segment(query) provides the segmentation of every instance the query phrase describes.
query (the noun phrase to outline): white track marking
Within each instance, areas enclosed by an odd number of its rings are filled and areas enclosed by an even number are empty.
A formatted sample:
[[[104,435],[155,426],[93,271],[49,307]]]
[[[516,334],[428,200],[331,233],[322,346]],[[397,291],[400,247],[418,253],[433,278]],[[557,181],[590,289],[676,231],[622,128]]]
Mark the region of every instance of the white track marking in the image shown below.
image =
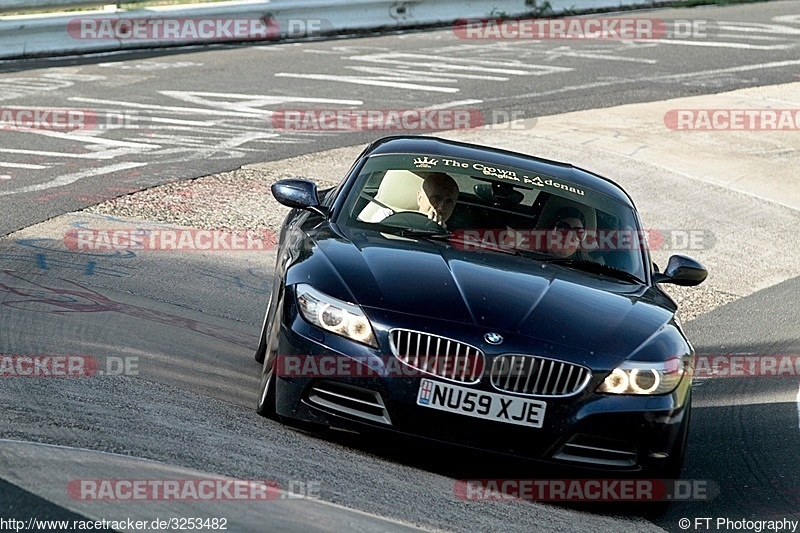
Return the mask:
[[[159,145],[143,143],[136,143],[125,141],[110,139],[88,135],[77,135],[73,133],[66,133],[44,130],[29,130],[26,132],[38,135],[76,142],[83,142],[89,144],[97,144],[109,146],[114,146],[141,149],[151,149],[160,148]]]
[[[442,77],[450,75],[452,70],[475,72],[490,74],[521,75],[538,75],[572,71],[572,68],[549,65],[528,64],[519,60],[494,59],[480,59],[473,56],[469,57],[453,57],[437,55],[430,56],[426,55],[406,53],[386,53],[384,54],[358,55],[348,57],[348,60],[400,66],[402,70],[396,71],[397,76],[401,73],[422,73]]]
[[[79,97],[71,97],[70,101],[110,105],[116,105],[128,108],[167,112],[189,115],[214,115],[230,117],[240,117],[249,118],[255,116],[253,113],[236,113],[216,109],[194,108],[189,107],[167,106],[151,104],[144,104],[114,100]]]
[[[324,81],[330,81],[342,83],[349,83],[363,85],[389,87],[399,89],[416,90],[447,93],[452,93],[459,92],[458,88],[435,86],[409,83],[378,79],[370,79],[362,77],[320,74],[301,74],[281,72],[275,74],[276,77],[280,77]]]
[[[83,178],[96,176],[144,166],[148,163],[137,163],[127,162],[108,166],[60,176],[48,182],[40,184],[24,187],[10,191],[6,191],[0,192],[0,196],[7,196],[15,194],[32,192],[46,190],[52,188],[64,186],[75,182]]]
[[[729,39],[733,40],[740,39],[755,41],[765,41],[780,42],[788,40],[783,37],[764,35],[740,34],[732,33],[734,34],[727,34],[719,33],[714,36],[715,39],[720,40]]]
[[[715,41],[693,40],[684,40],[664,39],[659,41],[659,44],[705,47],[710,47],[753,50],[770,51],[791,49],[796,46],[793,44],[757,45],[746,43]]]
[[[250,132],[235,137],[227,138],[220,144],[208,147],[211,149],[204,153],[212,153],[217,151],[235,148],[252,141],[279,137],[279,134],[258,132]]]
[[[10,168],[31,169],[44,169],[49,167],[42,165],[30,164],[18,163],[6,162],[0,161],[0,167]]]
[[[735,35],[750,33],[761,33],[785,35],[800,35],[800,28],[772,24],[754,23],[721,22],[718,28],[734,32]],[[774,20],[784,17],[778,17]]]
[[[269,106],[283,106],[295,104],[327,104],[349,106],[356,106],[364,104],[361,100],[315,98],[294,96],[274,95],[252,95],[232,93],[222,93],[179,91],[159,91],[164,95],[187,102],[238,113],[248,113],[252,116],[264,116],[273,112],[263,108]]]
[[[449,72],[445,74],[438,74],[434,75],[427,72],[422,72],[412,76],[408,76],[405,81],[411,81],[415,79],[423,81],[428,81],[448,83],[452,83],[457,79],[473,79],[489,81],[506,81],[510,78],[506,76],[494,76],[473,74]],[[397,78],[399,70],[390,68],[369,66],[348,66],[347,69],[359,72],[363,72],[367,74],[372,75],[372,79],[380,79],[381,76],[385,79]]]
[[[800,14],[793,14],[791,15],[785,15],[773,17],[772,21],[787,23],[800,24]]]
[[[32,150],[14,149],[0,148],[0,153],[8,153],[37,156],[64,158],[99,160],[106,159],[111,159],[122,156],[138,153],[139,151],[128,148],[110,149],[97,152],[83,153],[58,152],[48,151]]]
[[[646,64],[657,64],[659,60],[653,59],[639,58],[629,57],[576,50],[568,46],[565,46],[546,51],[546,55],[549,61],[562,57],[571,57],[583,59],[587,59],[609,61],[628,62]]]
[[[214,109],[194,107],[167,106],[114,100],[78,97],[72,97],[69,101],[108,105],[115,105],[130,109],[139,109],[160,112],[188,115],[211,115],[227,117],[238,117],[247,118],[262,117],[270,112],[262,109],[251,109],[246,112],[238,111],[232,111],[228,109]],[[165,95],[185,100],[192,100],[216,107],[221,107],[225,102],[204,99],[197,96],[204,93],[198,93],[178,91],[161,91]],[[309,99],[319,103],[334,103],[344,105],[361,105],[364,101],[356,100]],[[292,97],[284,97],[286,103],[296,102],[305,100]]]
[[[342,59],[362,63],[362,65],[346,65],[347,70],[364,74],[358,76],[306,73],[276,72],[275,77],[293,78],[395,88],[399,89],[446,93],[456,93],[461,90],[457,87],[451,87],[460,79],[472,79],[492,81],[507,81],[512,76],[538,76],[573,71],[573,68],[550,65],[529,64],[516,59],[486,58],[476,57],[474,53],[467,57],[456,57],[437,54],[424,54],[397,52],[388,52],[348,56]],[[369,67],[363,63],[374,65]]]
[[[800,65],[800,60],[786,60],[768,63],[763,63],[718,69],[714,69],[656,77],[628,78],[619,78],[606,81],[567,86],[552,90],[534,93],[528,93],[487,99],[484,101],[490,101],[522,99],[526,99],[587,89],[625,84],[643,81],[678,81],[712,75],[744,72]]]
[[[440,72],[440,75],[448,75],[452,71],[482,72],[489,74],[518,75],[526,75],[530,70],[517,68],[502,68],[467,65],[459,65],[449,61],[429,61],[423,63],[426,69],[436,68],[447,72]],[[389,57],[386,58],[374,56],[357,56],[349,58],[351,60],[381,64],[396,65],[406,67],[419,68],[420,64],[420,60],[400,60]],[[541,67],[549,69],[551,67]]]
[[[722,74],[753,71],[756,70],[764,70],[774,68],[780,68],[790,66],[800,65],[800,60],[787,60],[768,63],[762,63],[719,69],[715,69],[690,73],[677,74],[659,77],[657,80],[661,80],[680,79],[698,77],[704,76],[710,74]]]
[[[476,105],[481,103],[484,101],[477,99],[468,99],[462,100],[448,102],[427,106],[421,109],[428,110],[432,110],[445,109],[463,106],[468,105]]]
[[[202,127],[213,127],[217,125],[214,121],[199,121],[187,120],[173,119],[158,117],[146,117],[146,121],[149,122],[179,126]]]

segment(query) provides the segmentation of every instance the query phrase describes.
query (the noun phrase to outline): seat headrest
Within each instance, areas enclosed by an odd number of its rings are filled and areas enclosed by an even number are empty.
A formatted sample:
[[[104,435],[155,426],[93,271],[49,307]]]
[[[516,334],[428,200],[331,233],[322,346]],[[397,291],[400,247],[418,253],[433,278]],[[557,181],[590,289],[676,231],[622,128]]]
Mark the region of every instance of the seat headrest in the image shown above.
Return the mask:
[[[422,177],[408,170],[387,170],[377,192],[375,198],[385,204],[397,211],[404,210],[418,210],[417,196],[424,180]]]

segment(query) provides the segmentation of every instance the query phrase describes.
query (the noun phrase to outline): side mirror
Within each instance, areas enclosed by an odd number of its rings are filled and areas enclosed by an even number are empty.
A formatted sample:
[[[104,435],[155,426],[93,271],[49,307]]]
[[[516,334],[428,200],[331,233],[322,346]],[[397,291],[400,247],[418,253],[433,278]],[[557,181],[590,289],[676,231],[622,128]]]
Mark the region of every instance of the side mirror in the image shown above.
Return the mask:
[[[309,180],[301,179],[285,179],[274,183],[271,187],[271,192],[278,202],[288,207],[308,210],[319,214],[327,218],[328,214],[328,210],[324,206],[320,205],[317,190],[317,185]]]
[[[669,260],[664,273],[655,272],[653,279],[656,283],[670,283],[682,286],[695,286],[700,284],[707,278],[708,274],[707,270],[698,262],[691,258],[681,255],[673,255]]]

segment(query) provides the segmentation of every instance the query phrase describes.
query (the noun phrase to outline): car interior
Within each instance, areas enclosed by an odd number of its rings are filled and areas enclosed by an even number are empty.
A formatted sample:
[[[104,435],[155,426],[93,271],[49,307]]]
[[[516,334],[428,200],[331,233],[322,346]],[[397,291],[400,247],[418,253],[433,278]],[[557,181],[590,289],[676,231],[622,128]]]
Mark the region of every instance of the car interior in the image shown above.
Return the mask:
[[[454,210],[447,224],[449,231],[474,229],[489,230],[546,230],[554,227],[556,213],[567,207],[574,207],[583,213],[586,231],[602,230],[613,231],[622,227],[620,221],[613,215],[566,197],[533,187],[528,187],[502,182],[484,176],[447,172],[459,185],[459,197]],[[370,223],[379,222],[391,212],[418,211],[417,195],[427,174],[423,171],[413,171],[401,169],[372,172],[367,179],[353,213],[357,213],[357,220]],[[590,260],[624,270],[631,269],[632,258],[629,251],[599,250],[587,252]]]
[[[565,206],[575,206],[585,215],[587,229],[594,229],[596,225],[595,210],[591,207],[569,199],[532,188],[517,187],[483,177],[461,174],[447,173],[459,184],[459,198],[448,225],[449,229],[503,229],[507,227],[518,229],[548,229],[555,214]],[[365,185],[361,200],[355,210],[358,220],[377,223],[388,208],[395,212],[418,210],[417,195],[424,180],[425,173],[406,170],[388,170],[372,174]]]

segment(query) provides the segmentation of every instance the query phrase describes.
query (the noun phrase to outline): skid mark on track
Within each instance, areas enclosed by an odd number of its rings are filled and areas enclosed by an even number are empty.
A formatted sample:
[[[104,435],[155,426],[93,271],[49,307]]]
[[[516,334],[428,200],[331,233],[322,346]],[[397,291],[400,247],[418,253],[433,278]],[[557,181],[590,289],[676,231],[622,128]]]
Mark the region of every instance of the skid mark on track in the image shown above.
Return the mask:
[[[26,274],[3,269],[0,276],[0,290],[8,294],[1,304],[19,310],[63,315],[78,313],[118,312],[138,319],[190,330],[216,339],[247,348],[253,348],[256,337],[208,323],[169,313],[114,300],[100,293],[73,281],[61,279],[50,279],[34,274]]]

